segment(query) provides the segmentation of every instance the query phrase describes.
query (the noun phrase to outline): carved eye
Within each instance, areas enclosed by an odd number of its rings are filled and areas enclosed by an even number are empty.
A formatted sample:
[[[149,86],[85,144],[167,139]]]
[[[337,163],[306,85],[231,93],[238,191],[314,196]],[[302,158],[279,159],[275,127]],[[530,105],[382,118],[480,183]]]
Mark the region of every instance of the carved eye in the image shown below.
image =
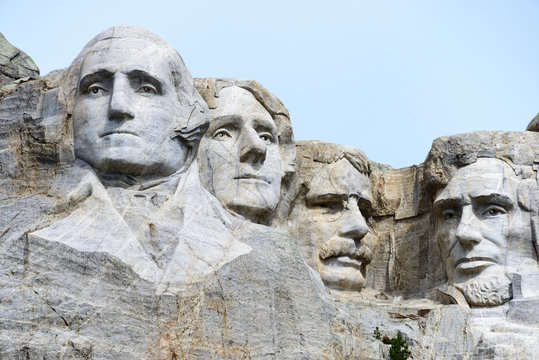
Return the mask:
[[[507,214],[506,210],[503,208],[499,206],[492,206],[488,208],[483,212],[483,216],[488,217],[497,217],[502,215]]]
[[[218,129],[213,135],[213,139],[215,139],[219,141],[222,141],[227,140],[227,139],[232,137],[230,133],[227,130],[223,129]]]
[[[443,220],[448,221],[456,219],[459,215],[458,212],[453,209],[446,209],[442,211],[441,216]]]
[[[339,212],[343,210],[344,209],[344,205],[343,201],[326,201],[328,202],[324,202],[316,203],[315,205],[320,208],[325,210],[327,212],[325,213],[334,212]]]
[[[157,94],[157,89],[154,87],[150,85],[143,85],[145,86],[142,86],[136,91],[143,94]]]
[[[318,209],[318,213],[321,221],[333,222],[339,219],[343,215],[345,206],[344,201],[335,199],[329,200],[330,199],[318,202],[312,204],[313,208]]]
[[[102,92],[107,91],[101,87],[97,85],[92,85],[90,86],[89,86],[86,92],[89,94],[96,95]]]
[[[260,139],[267,144],[270,144],[274,142],[274,139],[272,135],[267,133],[264,133],[259,135]]]

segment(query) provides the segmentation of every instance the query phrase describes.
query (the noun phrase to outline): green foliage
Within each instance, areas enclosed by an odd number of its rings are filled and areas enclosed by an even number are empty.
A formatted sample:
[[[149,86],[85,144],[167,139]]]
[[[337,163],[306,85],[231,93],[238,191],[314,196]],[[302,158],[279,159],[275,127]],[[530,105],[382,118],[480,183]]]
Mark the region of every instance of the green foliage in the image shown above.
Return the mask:
[[[379,327],[375,327],[377,328],[373,331],[373,335],[375,339],[380,340],[381,340],[381,334],[379,330]]]
[[[390,338],[384,334],[383,338],[377,326],[373,333],[373,337],[378,340],[382,341],[384,344],[391,345],[389,351],[390,358],[393,360],[405,360],[411,356],[411,352],[408,347],[405,341],[400,332],[398,332],[396,337]]]
[[[389,353],[392,360],[404,360],[408,358],[411,354],[411,352],[408,348],[408,346],[402,336],[400,332],[398,332],[396,337],[389,339],[391,346],[389,350]]]

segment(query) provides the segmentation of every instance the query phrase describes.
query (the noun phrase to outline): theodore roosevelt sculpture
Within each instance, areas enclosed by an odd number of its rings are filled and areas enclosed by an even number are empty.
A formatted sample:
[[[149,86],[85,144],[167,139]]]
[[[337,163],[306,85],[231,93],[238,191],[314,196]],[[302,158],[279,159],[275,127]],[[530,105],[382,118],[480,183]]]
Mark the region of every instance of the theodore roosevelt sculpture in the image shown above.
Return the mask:
[[[210,107],[211,122],[207,131],[201,141],[198,158],[202,183],[206,189],[216,196],[224,207],[256,223],[269,223],[281,197],[289,196],[290,179],[294,171],[295,149],[288,112],[281,102],[258,83],[252,80],[226,79],[196,79],[197,88]]]
[[[297,142],[297,170],[299,194],[294,203],[289,219],[294,219],[290,224],[290,231],[295,239],[300,250],[309,265],[319,273],[325,285],[330,288],[340,290],[361,290],[365,284],[365,266],[371,261],[371,251],[362,241],[369,231],[366,219],[370,211],[372,201],[368,174],[369,166],[367,158],[360,150],[334,144],[312,141],[314,142]]]
[[[200,186],[195,159],[198,143],[208,124],[207,107],[195,88],[193,80],[178,53],[159,37],[139,27],[123,26],[109,29],[98,35],[84,48],[68,70],[68,79],[64,91],[66,98],[74,97],[72,112],[76,165],[64,181],[69,192],[67,204],[58,207],[76,208],[67,217],[32,235],[61,242],[83,251],[103,251],[113,255],[130,265],[141,277],[154,281],[190,281],[185,278],[202,275],[212,267],[227,261],[231,253],[244,253],[249,248],[236,242],[227,235],[226,223],[215,200]]]

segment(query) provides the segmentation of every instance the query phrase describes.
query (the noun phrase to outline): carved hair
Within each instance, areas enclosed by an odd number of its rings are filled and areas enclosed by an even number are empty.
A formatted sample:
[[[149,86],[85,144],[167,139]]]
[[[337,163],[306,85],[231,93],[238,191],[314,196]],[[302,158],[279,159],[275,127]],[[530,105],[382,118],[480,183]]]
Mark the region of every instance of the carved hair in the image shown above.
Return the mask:
[[[424,185],[431,195],[448,184],[455,171],[459,168],[476,162],[478,158],[493,158],[502,160],[510,166],[521,179],[536,177],[532,167],[539,159],[539,134],[530,132],[479,131],[475,132],[442,137],[435,139],[424,165]]]
[[[308,168],[313,167],[313,164],[318,163],[330,164],[336,162],[341,159],[346,159],[351,163],[353,167],[361,173],[368,175],[370,172],[370,168],[368,158],[361,150],[347,146],[334,144],[333,143],[317,141],[299,141],[296,146],[297,150],[297,160],[298,176],[300,183],[307,183],[310,179],[312,175]],[[301,171],[303,169],[308,171]]]
[[[179,54],[171,45],[155,34],[141,27],[135,26],[116,26],[108,29],[95,36],[82,50],[72,63],[68,69],[59,94],[59,101],[65,105],[69,114],[73,114],[73,106],[80,79],[80,73],[83,62],[88,54],[108,47],[112,41],[126,39],[138,39],[154,43],[163,51],[167,58],[171,76],[177,95],[178,100],[181,105],[179,113],[175,114],[178,122],[175,131],[178,137],[184,141],[188,146],[196,149],[199,141],[209,125],[207,106],[196,90],[193,79]]]

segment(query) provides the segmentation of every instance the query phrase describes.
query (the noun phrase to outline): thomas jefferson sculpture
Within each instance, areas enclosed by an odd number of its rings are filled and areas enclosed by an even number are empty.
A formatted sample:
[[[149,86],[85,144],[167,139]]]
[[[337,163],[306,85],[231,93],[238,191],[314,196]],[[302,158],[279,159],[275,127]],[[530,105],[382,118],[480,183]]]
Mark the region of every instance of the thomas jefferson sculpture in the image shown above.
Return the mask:
[[[294,171],[294,163],[295,151],[288,111],[278,99],[255,81],[231,79],[197,79],[197,87],[209,105],[211,120],[209,127],[201,142],[198,157],[202,182],[206,189],[216,196],[224,207],[256,223],[266,224],[270,222],[279,203],[281,197],[290,196],[290,181]]]

